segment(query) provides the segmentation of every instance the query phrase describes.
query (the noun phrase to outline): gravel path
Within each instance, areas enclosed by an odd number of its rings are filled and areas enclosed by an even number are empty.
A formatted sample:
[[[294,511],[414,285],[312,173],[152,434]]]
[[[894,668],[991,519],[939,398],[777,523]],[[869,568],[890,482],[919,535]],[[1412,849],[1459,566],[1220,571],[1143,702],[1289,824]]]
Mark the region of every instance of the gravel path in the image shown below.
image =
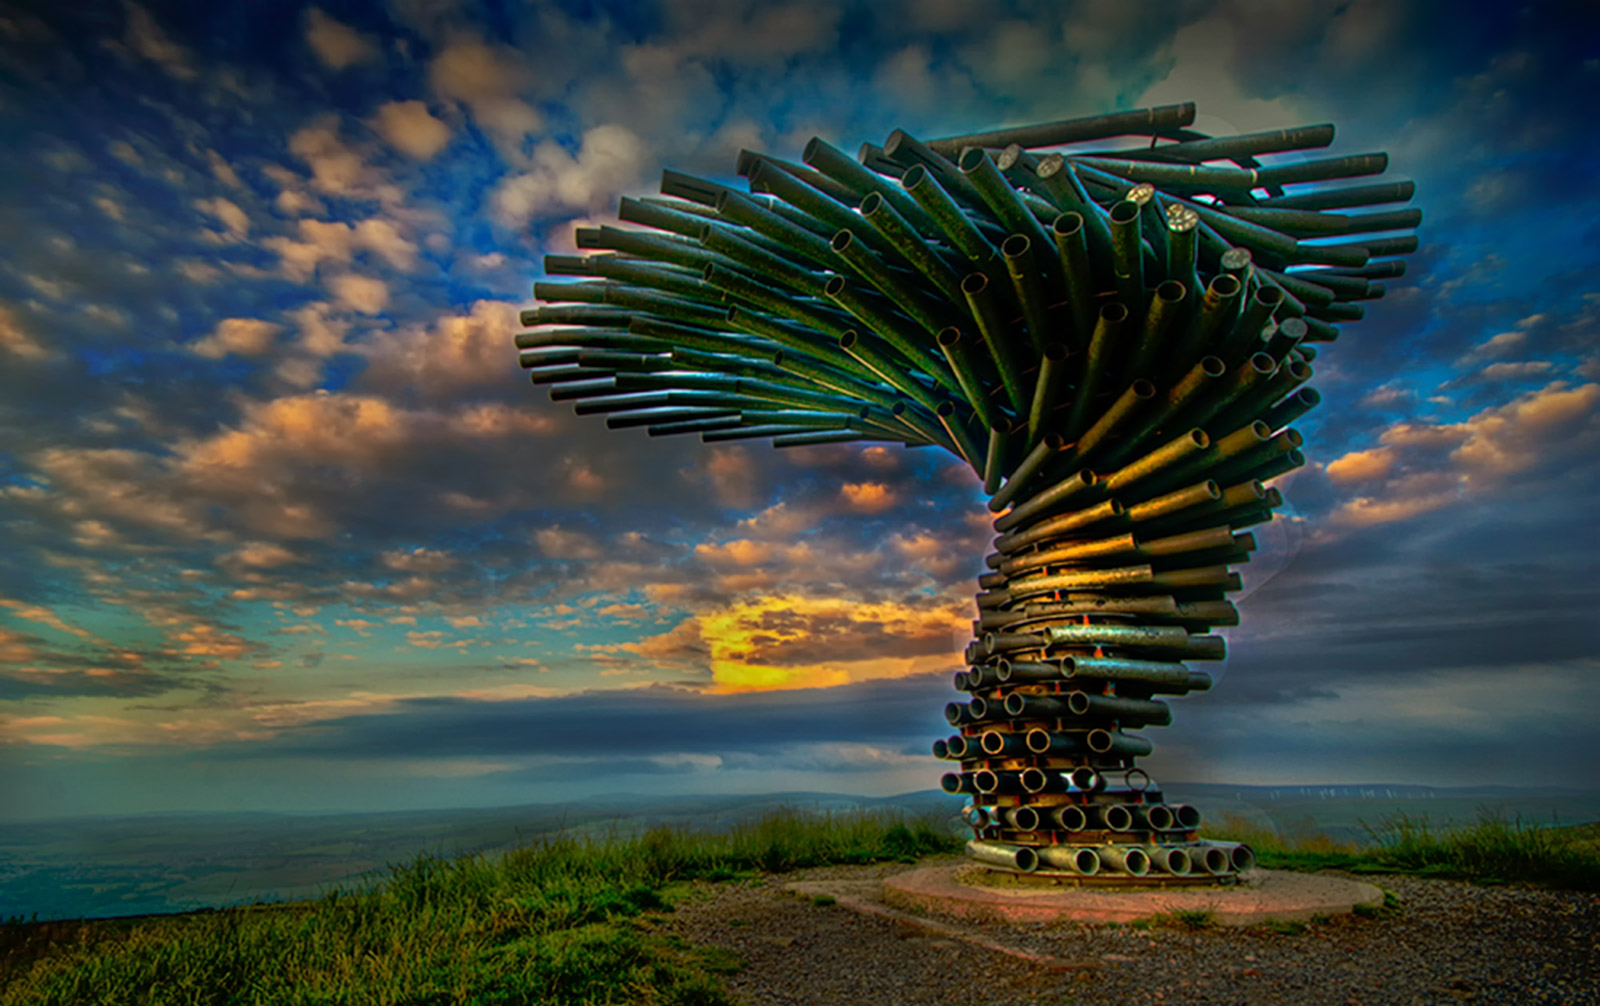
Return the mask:
[[[832,867],[771,876],[743,883],[701,886],[696,899],[680,905],[671,927],[693,942],[727,948],[746,964],[726,981],[736,996],[751,1006],[802,1004],[864,1006],[952,1003],[991,1006],[1040,1003],[1106,1006],[1143,1003],[1332,1006],[1414,1006],[1462,1003],[1600,1005],[1600,895],[1519,887],[1480,887],[1461,882],[1387,875],[1357,877],[1397,895],[1400,909],[1379,919],[1343,915],[1293,934],[1260,927],[1184,929],[959,923],[994,944],[1076,963],[1074,970],[1049,970],[1019,958],[834,905],[822,907],[783,889],[798,880],[871,880],[917,867],[891,864],[865,867]]]

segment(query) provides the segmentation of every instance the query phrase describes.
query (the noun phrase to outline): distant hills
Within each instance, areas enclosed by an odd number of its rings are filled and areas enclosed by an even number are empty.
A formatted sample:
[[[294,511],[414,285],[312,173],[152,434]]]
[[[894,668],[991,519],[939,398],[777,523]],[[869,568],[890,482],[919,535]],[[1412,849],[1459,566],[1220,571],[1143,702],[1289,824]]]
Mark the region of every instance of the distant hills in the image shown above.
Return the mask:
[[[453,855],[509,849],[558,833],[594,837],[632,833],[657,824],[714,831],[781,806],[821,813],[885,807],[946,817],[954,827],[964,799],[934,789],[881,797],[816,792],[668,797],[621,793],[600,795],[580,803],[352,814],[229,813],[215,814],[174,813],[17,823],[0,826],[0,918],[37,915],[40,919],[134,915],[316,896],[333,886],[359,884],[387,873],[387,865],[409,861],[423,851]],[[1435,787],[1400,784],[1257,786],[1205,783],[1165,783],[1165,800],[1196,804],[1213,825],[1230,814],[1278,833],[1322,832],[1341,840],[1358,840],[1396,814],[1425,818],[1432,827],[1474,823],[1483,811],[1538,825],[1600,822],[1600,791],[1495,786]]]

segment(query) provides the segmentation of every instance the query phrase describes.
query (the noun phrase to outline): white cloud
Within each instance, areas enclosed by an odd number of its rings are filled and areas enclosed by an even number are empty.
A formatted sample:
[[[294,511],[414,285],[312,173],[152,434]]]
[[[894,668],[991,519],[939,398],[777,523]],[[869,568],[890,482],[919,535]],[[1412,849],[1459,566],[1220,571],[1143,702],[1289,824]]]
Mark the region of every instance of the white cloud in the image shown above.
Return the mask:
[[[634,133],[620,125],[606,124],[585,131],[580,148],[575,157],[551,140],[543,142],[535,149],[530,170],[503,180],[490,198],[494,216],[501,225],[514,229],[525,226],[533,219],[550,211],[594,211],[610,205],[620,193],[640,182],[645,153],[643,142]]]
[[[334,70],[342,70],[350,66],[370,61],[378,57],[379,49],[371,38],[330,17],[317,7],[308,9],[306,20],[306,40],[323,65]]]
[[[373,129],[398,151],[418,160],[430,160],[451,141],[450,127],[432,115],[424,102],[416,100],[386,102],[378,108],[376,117],[371,123]]]

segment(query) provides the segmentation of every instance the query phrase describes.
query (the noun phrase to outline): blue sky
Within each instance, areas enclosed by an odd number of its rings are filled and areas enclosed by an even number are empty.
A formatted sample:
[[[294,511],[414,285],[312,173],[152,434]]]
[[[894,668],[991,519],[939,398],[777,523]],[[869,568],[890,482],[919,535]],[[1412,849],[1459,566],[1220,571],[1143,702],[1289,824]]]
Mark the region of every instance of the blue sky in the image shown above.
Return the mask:
[[[1415,179],[1425,220],[1409,273],[1315,361],[1322,406],[1300,423],[1312,464],[1282,481],[1286,514],[1265,529],[1219,686],[1182,702],[1147,764],[1157,779],[1598,785],[1596,603],[1600,553],[1588,505],[1600,483],[1600,139],[1583,126],[1600,79],[1595,16],[1576,4],[1472,8],[1423,3],[724,3],[480,5],[437,0],[385,4],[77,4],[0,10],[0,673],[0,818],[175,809],[381,809],[578,799],[602,792],[898,792],[936,785],[932,758],[990,532],[971,471],[927,450],[709,445],[610,430],[527,387],[510,341],[545,253],[571,254],[574,226],[612,220],[619,196],[653,194],[663,166],[731,181],[741,147],[793,158],[813,134],[850,150],[900,127],[923,137],[1187,100],[1198,103],[1197,129],[1220,134],[1333,121],[1336,154],[1388,150],[1391,176]]]

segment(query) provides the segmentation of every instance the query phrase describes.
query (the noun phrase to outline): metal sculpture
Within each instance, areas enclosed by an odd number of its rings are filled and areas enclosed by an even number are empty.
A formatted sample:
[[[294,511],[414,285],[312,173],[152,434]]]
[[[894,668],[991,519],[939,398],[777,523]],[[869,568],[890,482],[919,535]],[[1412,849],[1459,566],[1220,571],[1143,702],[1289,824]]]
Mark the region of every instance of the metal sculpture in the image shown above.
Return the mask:
[[[946,448],[981,476],[999,536],[980,581],[973,641],[954,684],[969,697],[945,709],[956,735],[934,743],[934,756],[960,764],[943,789],[972,795],[970,856],[996,869],[1077,877],[1081,883],[1214,883],[1252,865],[1248,846],[1200,840],[1194,807],[1168,804],[1136,760],[1153,746],[1133,729],[1170,724],[1168,697],[1209,689],[1212,678],[1185,663],[1223,658],[1226,643],[1210,629],[1239,624],[1232,593],[1256,543],[1247,528],[1269,520],[1282,495],[1267,482],[1304,464],[1301,435],[1288,424],[1318,403],[1310,361],[1404,269],[1421,211],[1331,212],[1410,200],[1411,182],[1330,186],[1321,183],[1385,172],[1387,155],[1258,159],[1331,144],[1331,124],[1219,138],[1191,131],[1196,106],[1189,103],[920,142],[901,130],[852,158],[818,138],[806,144],[801,165],[745,150],[736,163],[749,192],[666,170],[659,198],[622,199],[619,218],[650,229],[578,228],[577,245],[603,254],[547,257],[546,273],[584,277],[580,282],[539,282],[516,343],[534,382],[614,428],[645,426],[651,436],[697,432],[706,443],[770,437],[776,447],[875,440]],[[1147,147],[1097,151],[1084,146],[1127,135],[1151,138]]]

